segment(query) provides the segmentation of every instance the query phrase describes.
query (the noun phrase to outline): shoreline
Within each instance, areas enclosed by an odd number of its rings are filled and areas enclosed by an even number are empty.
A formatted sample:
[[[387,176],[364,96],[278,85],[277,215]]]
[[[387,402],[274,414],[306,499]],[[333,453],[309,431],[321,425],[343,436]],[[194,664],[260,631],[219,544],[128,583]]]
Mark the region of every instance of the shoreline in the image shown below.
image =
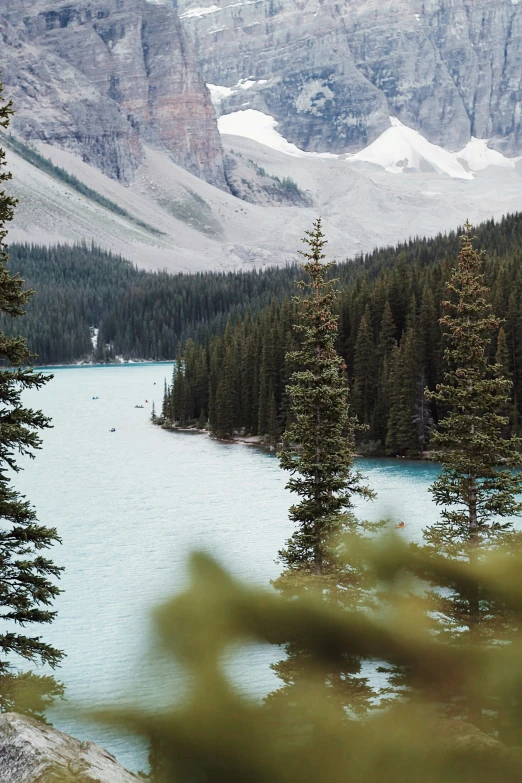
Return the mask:
[[[200,429],[196,427],[171,427],[153,423],[155,425],[168,432],[176,432],[188,434],[206,435],[208,438],[224,445],[243,445],[256,447],[272,453],[276,453],[279,447],[265,443],[262,436],[235,436],[230,439],[222,439],[214,437],[208,429]],[[358,459],[387,459],[396,461],[403,460],[417,462],[433,462],[429,452],[424,452],[423,456],[415,457],[408,457],[397,455],[367,455],[355,452],[354,457]]]
[[[38,370],[49,369],[75,369],[99,367],[123,367],[147,365],[158,365],[167,364],[171,365],[175,363],[175,359],[167,360],[134,360],[130,360],[114,362],[77,362],[66,364],[54,364],[32,365],[31,364],[30,369]]]

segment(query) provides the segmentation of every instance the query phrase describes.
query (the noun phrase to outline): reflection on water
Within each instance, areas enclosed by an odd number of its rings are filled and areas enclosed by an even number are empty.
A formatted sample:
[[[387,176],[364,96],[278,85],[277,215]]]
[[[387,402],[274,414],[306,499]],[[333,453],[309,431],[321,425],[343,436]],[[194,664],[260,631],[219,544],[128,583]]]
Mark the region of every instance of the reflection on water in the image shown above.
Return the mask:
[[[192,549],[204,549],[216,555],[236,576],[266,584],[280,572],[275,556],[292,530],[287,518],[290,496],[285,489],[286,478],[274,456],[247,446],[229,446],[213,442],[207,436],[165,432],[149,423],[152,401],[160,409],[164,378],[171,379],[172,365],[159,364],[58,369],[46,388],[26,394],[26,401],[53,417],[54,428],[44,434],[44,448],[13,481],[36,507],[41,523],[58,527],[64,546],[54,548],[52,559],[65,567],[56,623],[43,630],[44,638],[68,654],[59,674],[66,684],[68,700],[90,706],[126,699],[150,700],[155,678],[178,692],[182,687],[182,675],[166,671],[159,655],[150,660],[145,655],[150,640],[149,609],[184,585],[186,556]],[[360,460],[369,483],[378,494],[377,499],[358,508],[357,513],[372,520],[388,516],[406,522],[402,534],[418,541],[423,527],[437,518],[437,511],[426,489],[436,473],[435,465],[399,460]],[[52,716],[56,727],[102,744],[133,770],[145,767],[145,752],[131,739],[77,720],[60,710]],[[278,650],[255,647],[234,658],[234,676],[247,692],[261,696],[277,684],[268,664],[278,658]]]

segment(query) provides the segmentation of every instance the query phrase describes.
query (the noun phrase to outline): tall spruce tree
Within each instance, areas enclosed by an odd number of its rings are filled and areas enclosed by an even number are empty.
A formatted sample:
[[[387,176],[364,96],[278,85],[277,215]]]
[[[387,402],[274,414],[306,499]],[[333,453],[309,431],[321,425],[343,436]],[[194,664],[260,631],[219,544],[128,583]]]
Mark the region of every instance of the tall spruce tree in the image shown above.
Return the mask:
[[[414,329],[410,327],[403,334],[400,347],[392,351],[390,378],[390,408],[388,430],[386,441],[386,453],[391,455],[418,457],[421,447],[418,428],[418,401],[423,391],[418,382],[418,364]]]
[[[520,439],[505,437],[509,418],[504,414],[510,398],[511,381],[504,376],[502,363],[490,363],[492,341],[501,325],[493,313],[482,273],[482,259],[473,246],[470,223],[466,223],[457,265],[446,288],[447,297],[442,304],[446,370],[441,383],[427,397],[436,403],[442,415],[437,431],[432,434],[435,457],[441,462],[442,471],[430,489],[436,502],[442,508],[441,519],[425,531],[424,553],[446,558],[457,563],[465,559],[477,570],[489,551],[498,549],[513,555],[522,550],[522,535],[513,529],[513,517],[522,511],[517,496],[522,489],[522,475],[513,470],[520,462]],[[464,585],[452,577],[450,568],[444,582],[425,575],[435,589],[428,597],[432,615],[442,621],[436,630],[438,636],[461,645],[466,643],[491,645],[510,642],[518,636],[519,622],[508,602],[493,594],[478,577]],[[512,697],[461,700],[457,685],[455,697],[446,704],[447,710],[500,737],[509,737],[513,708]],[[505,347],[500,337],[500,355],[504,357]]]
[[[354,383],[353,392],[354,406],[359,422],[366,426],[370,425],[376,393],[376,374],[375,349],[373,341],[369,308],[367,305],[358,329],[354,355]]]
[[[434,392],[427,392],[428,398],[434,401],[445,414],[432,438],[432,442],[442,466],[441,474],[430,488],[436,503],[443,507],[440,524],[436,526],[437,535],[447,541],[464,541],[476,547],[483,538],[495,536],[498,532],[512,527],[511,517],[521,512],[522,506],[515,497],[522,491],[522,476],[510,469],[519,464],[521,440],[504,438],[502,432],[508,421],[499,411],[509,403],[512,382],[503,376],[501,364],[489,364],[488,351],[493,336],[498,332],[500,324],[487,300],[488,293],[481,270],[481,257],[473,247],[470,224],[466,222],[458,264],[447,286],[448,299],[442,302],[443,316],[440,322],[446,332],[447,345],[444,356],[448,366],[443,381]],[[509,518],[506,523],[498,519]]]
[[[212,423],[212,430],[218,438],[228,439],[232,437],[238,422],[239,414],[238,380],[239,368],[235,361],[235,354],[231,326],[228,322],[224,337],[224,354],[220,378],[218,383],[215,401],[214,419]]]
[[[40,716],[47,703],[63,691],[51,676],[38,676],[25,670],[24,663],[58,665],[64,654],[43,641],[39,636],[31,636],[25,630],[28,625],[52,622],[56,613],[49,608],[59,592],[55,582],[62,570],[41,553],[59,540],[56,530],[38,524],[34,509],[10,485],[9,472],[20,470],[15,454],[34,456],[33,452],[42,445],[38,431],[50,426],[50,421],[42,413],[25,407],[21,398],[23,390],[40,388],[51,378],[28,368],[34,357],[28,350],[25,340],[19,337],[10,339],[0,332],[0,616],[4,622],[0,635],[0,710],[20,709]],[[13,219],[16,201],[2,189],[0,193],[0,312],[11,319],[24,316],[24,308],[33,292],[23,290],[23,281],[18,275],[12,276],[7,269],[6,225]],[[2,86],[0,82],[0,126],[5,129],[13,112],[11,102],[2,102]],[[0,148],[0,186],[12,177],[5,169],[6,163],[4,150]]]
[[[323,600],[353,611],[369,604],[375,585],[352,553],[348,567],[342,557],[346,554],[343,534],[349,532],[355,537],[374,527],[357,521],[351,511],[354,494],[370,498],[374,494],[363,484],[360,472],[354,469],[354,431],[348,408],[348,386],[345,363],[335,348],[339,318],[333,313],[336,297],[335,280],[328,279],[329,263],[323,263],[325,240],[318,219],[303,241],[309,248],[302,254],[306,260],[301,266],[306,278],[297,284],[308,293],[304,298],[296,297],[298,322],[294,324],[298,348],[287,353],[287,366],[294,368],[285,391],[289,399],[288,424],[282,439],[287,448],[279,454],[281,467],[292,474],[287,486],[300,500],[290,508],[290,518],[297,528],[278,557],[286,567],[282,575],[273,583],[277,590],[289,598],[297,597],[311,589],[318,589]],[[267,705],[275,707],[282,701],[300,712],[309,710],[309,705],[302,698],[302,685],[311,674],[321,691],[342,716],[366,713],[375,695],[362,673],[362,656],[343,654],[322,671],[313,673],[313,657],[303,643],[293,642],[285,645],[286,659],[272,666],[284,685],[267,698]],[[311,726],[315,719],[313,711],[309,715]]]
[[[377,441],[377,447],[382,451],[386,440],[390,409],[390,374],[393,352],[396,345],[395,335],[396,331],[390,307],[386,299],[380,324],[377,357],[378,359],[377,366],[376,401],[372,416],[372,432]]]
[[[326,279],[332,263],[323,263],[325,241],[319,218],[303,240],[309,249],[300,251],[306,260],[301,267],[307,279],[298,283],[299,287],[307,291],[309,296],[298,298],[300,320],[294,327],[300,338],[300,348],[288,356],[289,361],[299,368],[292,374],[287,390],[292,407],[292,422],[282,437],[288,447],[279,454],[281,467],[291,473],[287,487],[301,499],[290,510],[290,518],[297,528],[279,557],[288,568],[322,575],[332,562],[328,541],[346,524],[345,512],[351,508],[353,494],[371,497],[372,493],[363,483],[360,472],[354,469],[353,427],[348,411],[348,386],[342,367],[344,363],[335,348],[338,318],[332,309],[336,298],[335,281]]]

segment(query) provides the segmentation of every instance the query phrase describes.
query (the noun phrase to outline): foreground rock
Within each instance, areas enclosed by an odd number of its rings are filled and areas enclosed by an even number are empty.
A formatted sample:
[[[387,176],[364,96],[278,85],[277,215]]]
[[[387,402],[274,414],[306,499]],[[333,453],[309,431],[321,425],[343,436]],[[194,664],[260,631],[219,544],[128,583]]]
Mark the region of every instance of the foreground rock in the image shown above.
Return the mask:
[[[33,719],[13,713],[0,714],[0,783],[54,783],[62,780],[66,783],[137,783],[138,778],[120,765],[110,753],[92,742],[82,742]]]

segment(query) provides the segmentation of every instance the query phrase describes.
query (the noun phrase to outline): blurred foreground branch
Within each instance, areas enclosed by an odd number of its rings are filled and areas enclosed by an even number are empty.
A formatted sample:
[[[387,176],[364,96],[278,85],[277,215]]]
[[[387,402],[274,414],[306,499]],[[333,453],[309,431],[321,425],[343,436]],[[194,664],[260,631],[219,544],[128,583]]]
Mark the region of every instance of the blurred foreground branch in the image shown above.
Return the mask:
[[[522,638],[518,626],[522,608],[522,584],[520,578],[522,559],[498,551],[474,565],[427,557],[421,550],[402,545],[392,537],[385,537],[366,548],[359,538],[352,543],[378,580],[379,608],[349,611],[310,592],[290,601],[268,590],[254,589],[237,582],[208,557],[197,553],[191,560],[191,582],[187,591],[165,604],[156,614],[161,640],[167,651],[187,668],[191,685],[186,700],[163,712],[145,711],[138,706],[132,711],[106,710],[97,717],[148,738],[157,756],[156,780],[166,783],[205,781],[212,783],[294,783],[298,781],[373,783],[519,781],[522,774]],[[472,636],[461,644],[436,633],[436,620],[428,610],[418,577],[429,573],[443,584],[449,578],[462,584],[481,579],[485,589],[510,605],[512,629],[510,643],[477,643]],[[309,650],[308,676],[299,679],[299,711],[286,701],[269,706],[245,699],[229,683],[221,664],[229,646],[252,641],[283,645],[294,642]],[[323,674],[346,653],[400,666],[409,674],[409,687],[398,697],[369,713],[363,721],[336,707],[328,697]],[[461,702],[491,705],[492,711],[509,705],[510,747],[459,719],[448,717],[448,707]]]

